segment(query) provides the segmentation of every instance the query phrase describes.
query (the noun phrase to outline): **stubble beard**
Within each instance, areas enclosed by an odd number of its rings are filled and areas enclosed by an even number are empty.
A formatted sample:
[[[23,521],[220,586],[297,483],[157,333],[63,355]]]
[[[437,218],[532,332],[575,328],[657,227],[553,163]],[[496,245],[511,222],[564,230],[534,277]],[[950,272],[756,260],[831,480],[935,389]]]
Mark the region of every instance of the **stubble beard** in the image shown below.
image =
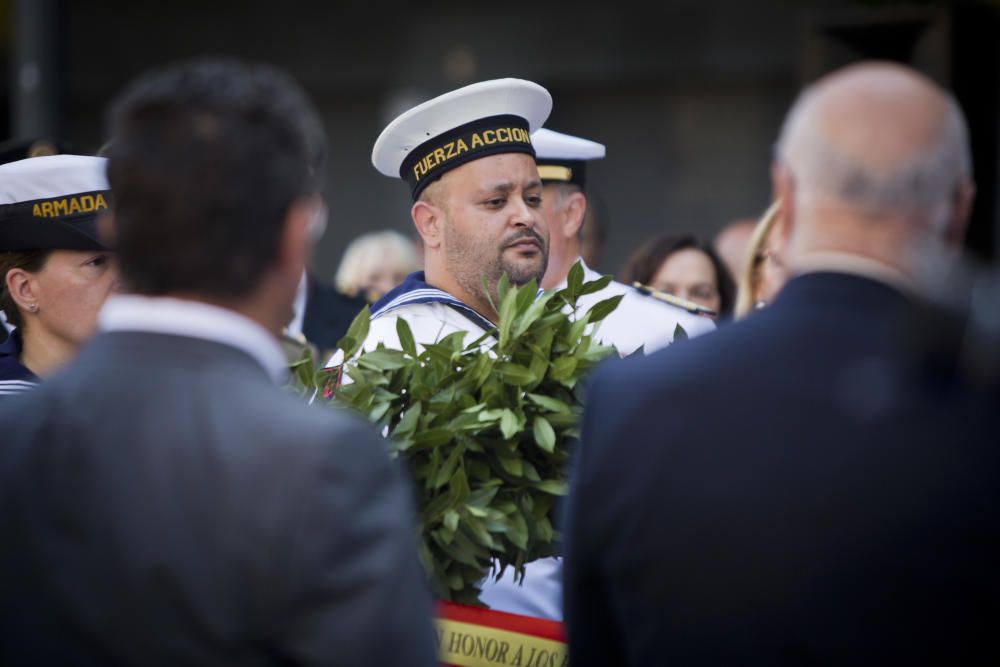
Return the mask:
[[[499,306],[497,289],[501,276],[506,273],[511,284],[523,285],[533,280],[540,281],[547,267],[548,255],[546,242],[536,231],[525,229],[509,234],[497,245],[495,241],[464,234],[458,231],[450,219],[447,224],[446,259],[448,270],[466,293],[474,295],[484,304]],[[539,243],[541,250],[537,258],[512,261],[505,258],[505,253],[509,244],[524,238],[533,238]]]

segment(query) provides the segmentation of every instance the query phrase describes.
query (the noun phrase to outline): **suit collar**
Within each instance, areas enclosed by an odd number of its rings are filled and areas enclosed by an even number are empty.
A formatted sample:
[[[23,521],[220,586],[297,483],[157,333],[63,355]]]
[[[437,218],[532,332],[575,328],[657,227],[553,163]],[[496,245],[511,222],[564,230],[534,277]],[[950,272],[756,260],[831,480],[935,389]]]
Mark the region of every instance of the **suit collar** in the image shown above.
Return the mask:
[[[795,260],[795,273],[801,275],[820,272],[833,272],[858,276],[889,285],[903,292],[915,292],[916,290],[912,279],[899,269],[893,266],[877,260],[855,254],[831,251],[806,253]]]
[[[207,340],[238,349],[248,354],[264,368],[276,383],[282,383],[287,376],[288,362],[277,341],[265,328],[250,319],[231,310],[203,303],[167,297],[149,297],[134,295],[118,295],[108,298],[99,315],[99,327],[105,331],[128,331],[165,334]]]
[[[913,307],[913,298],[911,294],[885,282],[856,274],[833,271],[820,271],[816,271],[796,276],[785,285],[770,308],[764,310],[821,308],[825,310],[848,310],[858,312],[870,309],[886,310],[890,309],[895,310]]]

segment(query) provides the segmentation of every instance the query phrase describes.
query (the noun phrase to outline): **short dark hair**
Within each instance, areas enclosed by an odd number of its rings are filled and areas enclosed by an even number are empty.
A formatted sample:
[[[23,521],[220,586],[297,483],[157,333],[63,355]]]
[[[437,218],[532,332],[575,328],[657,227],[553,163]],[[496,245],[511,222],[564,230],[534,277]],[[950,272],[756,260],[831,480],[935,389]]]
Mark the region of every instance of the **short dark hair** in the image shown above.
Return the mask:
[[[266,65],[249,65],[230,60],[200,60],[173,66],[145,75],[131,85],[113,102],[109,116],[110,133],[108,176],[115,197],[116,245],[124,287],[139,294],[193,293],[218,298],[238,298],[251,293],[275,258],[283,222],[292,202],[319,191],[325,147],[324,133],[316,112],[299,86],[280,70]]]
[[[12,325],[23,331],[25,325],[24,319],[16,302],[7,287],[6,280],[7,275],[11,270],[20,269],[32,273],[36,273],[44,268],[47,261],[53,252],[53,249],[38,249],[35,250],[0,252],[0,308],[4,313],[8,322]]]
[[[726,318],[732,314],[735,300],[735,285],[727,269],[711,245],[690,235],[664,235],[651,240],[642,246],[629,258],[621,275],[621,281],[627,284],[638,282],[649,285],[664,262],[669,256],[681,250],[690,249],[698,250],[707,256],[712,265],[720,298],[720,317]]]

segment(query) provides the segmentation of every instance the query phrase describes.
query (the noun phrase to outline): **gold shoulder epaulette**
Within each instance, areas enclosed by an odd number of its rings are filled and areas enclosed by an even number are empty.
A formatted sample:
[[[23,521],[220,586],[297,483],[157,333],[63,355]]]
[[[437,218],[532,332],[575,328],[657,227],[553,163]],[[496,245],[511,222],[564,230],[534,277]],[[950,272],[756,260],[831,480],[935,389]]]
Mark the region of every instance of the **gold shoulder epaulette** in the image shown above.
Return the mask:
[[[635,289],[644,294],[661,301],[681,308],[693,314],[702,315],[713,317],[717,315],[715,311],[694,302],[679,298],[636,281],[632,285]]]

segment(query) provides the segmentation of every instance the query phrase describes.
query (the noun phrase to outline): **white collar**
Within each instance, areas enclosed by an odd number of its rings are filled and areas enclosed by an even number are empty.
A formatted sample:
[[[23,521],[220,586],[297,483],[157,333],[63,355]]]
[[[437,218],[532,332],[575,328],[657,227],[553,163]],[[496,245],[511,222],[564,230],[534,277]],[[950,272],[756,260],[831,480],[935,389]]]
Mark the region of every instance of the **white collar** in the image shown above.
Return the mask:
[[[151,297],[135,295],[112,295],[105,303],[98,316],[99,328],[104,331],[137,331],[181,336],[212,341],[236,348],[248,354],[260,364],[277,383],[283,383],[287,376],[288,361],[275,337],[258,323],[229,309],[194,301],[169,297]]]
[[[915,292],[915,286],[913,280],[898,268],[874,259],[855,254],[835,251],[818,251],[803,254],[795,258],[792,268],[797,275],[830,271],[859,276],[889,285],[906,293]]]

